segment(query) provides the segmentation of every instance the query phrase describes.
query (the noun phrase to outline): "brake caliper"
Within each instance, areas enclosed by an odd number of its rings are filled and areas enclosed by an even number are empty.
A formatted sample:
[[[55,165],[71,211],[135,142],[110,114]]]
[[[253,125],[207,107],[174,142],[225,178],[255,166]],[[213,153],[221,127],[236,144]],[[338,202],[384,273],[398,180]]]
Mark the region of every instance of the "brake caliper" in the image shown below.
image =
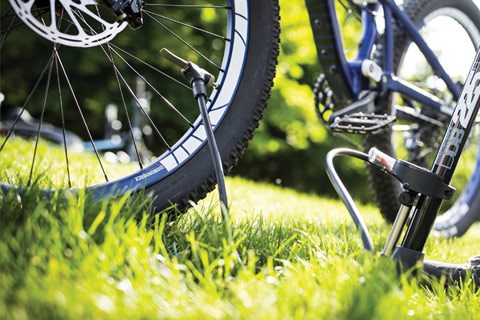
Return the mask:
[[[113,9],[119,20],[126,20],[133,29],[137,29],[143,25],[143,15],[142,11],[145,4],[144,0],[103,0],[105,4]]]

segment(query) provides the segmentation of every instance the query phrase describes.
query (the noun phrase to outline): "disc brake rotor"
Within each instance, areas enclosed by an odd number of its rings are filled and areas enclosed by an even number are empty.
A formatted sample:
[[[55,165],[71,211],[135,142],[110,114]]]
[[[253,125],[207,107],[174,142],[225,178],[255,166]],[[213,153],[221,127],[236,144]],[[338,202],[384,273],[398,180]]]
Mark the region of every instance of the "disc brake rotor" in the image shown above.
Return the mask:
[[[93,0],[47,0],[43,1],[35,0],[9,0],[10,4],[17,15],[25,24],[42,37],[50,41],[60,44],[73,47],[94,47],[105,43],[111,40],[127,26],[127,22],[123,21],[118,21],[117,17],[109,11],[105,11],[104,6]]]

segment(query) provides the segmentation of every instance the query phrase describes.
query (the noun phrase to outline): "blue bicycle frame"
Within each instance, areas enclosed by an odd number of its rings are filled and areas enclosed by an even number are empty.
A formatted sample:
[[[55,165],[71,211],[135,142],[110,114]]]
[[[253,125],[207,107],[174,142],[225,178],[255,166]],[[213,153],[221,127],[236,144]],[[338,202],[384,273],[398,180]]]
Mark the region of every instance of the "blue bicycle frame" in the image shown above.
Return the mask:
[[[380,92],[384,93],[390,91],[398,92],[407,97],[424,105],[435,109],[444,114],[451,115],[454,107],[422,89],[394,75],[394,64],[393,60],[394,44],[394,20],[398,23],[409,37],[418,47],[432,68],[436,75],[442,79],[457,101],[460,96],[460,89],[448,75],[432,51],[419,33],[418,28],[393,0],[380,0],[376,3],[365,6],[361,12],[362,22],[362,32],[356,57],[351,61],[347,61],[344,52],[340,29],[336,15],[334,0],[305,0],[309,12],[319,61],[334,93],[336,103],[341,108],[346,106],[357,100],[361,92],[370,88],[368,79],[362,72],[362,64],[370,59],[378,34],[377,24],[374,15],[379,13],[382,8],[385,26],[383,37],[384,59],[382,67],[382,75],[378,85]]]

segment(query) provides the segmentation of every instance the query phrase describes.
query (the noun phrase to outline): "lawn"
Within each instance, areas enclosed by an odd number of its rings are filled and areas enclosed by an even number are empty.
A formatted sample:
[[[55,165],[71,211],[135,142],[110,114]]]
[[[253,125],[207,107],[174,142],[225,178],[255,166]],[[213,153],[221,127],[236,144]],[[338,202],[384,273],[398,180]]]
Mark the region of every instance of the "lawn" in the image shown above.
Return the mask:
[[[14,192],[0,195],[0,319],[291,319],[474,319],[480,314],[480,295],[468,284],[461,289],[444,289],[442,283],[408,275],[398,275],[392,261],[363,252],[357,232],[340,202],[235,178],[227,179],[230,198],[234,244],[228,243],[225,239],[215,196],[208,198],[175,222],[167,222],[165,216],[148,216],[148,199],[120,199],[94,203],[86,196],[59,195],[49,200],[42,199],[33,189],[20,199]],[[431,238],[426,248],[427,257],[434,259],[463,263],[471,256],[479,253],[480,225],[476,225],[462,239],[450,240]],[[388,230],[374,207],[362,208],[377,249],[381,249]]]

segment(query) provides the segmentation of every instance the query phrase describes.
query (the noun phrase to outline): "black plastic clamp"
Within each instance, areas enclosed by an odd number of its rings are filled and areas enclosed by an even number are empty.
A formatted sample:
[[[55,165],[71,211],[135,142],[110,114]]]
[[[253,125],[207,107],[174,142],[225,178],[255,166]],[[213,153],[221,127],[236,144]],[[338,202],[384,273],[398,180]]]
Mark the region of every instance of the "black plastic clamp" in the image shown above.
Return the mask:
[[[455,189],[444,182],[442,177],[426,169],[406,161],[393,158],[375,148],[372,148],[369,153],[369,162],[377,166],[386,172],[390,174],[400,181],[405,191],[417,193],[436,198],[449,200],[455,195]]]
[[[393,173],[397,179],[401,181],[405,190],[411,190],[424,195],[447,200],[451,199],[455,193],[455,188],[443,182],[443,178],[436,174],[426,169],[402,160],[397,160],[397,161],[393,169]]]

